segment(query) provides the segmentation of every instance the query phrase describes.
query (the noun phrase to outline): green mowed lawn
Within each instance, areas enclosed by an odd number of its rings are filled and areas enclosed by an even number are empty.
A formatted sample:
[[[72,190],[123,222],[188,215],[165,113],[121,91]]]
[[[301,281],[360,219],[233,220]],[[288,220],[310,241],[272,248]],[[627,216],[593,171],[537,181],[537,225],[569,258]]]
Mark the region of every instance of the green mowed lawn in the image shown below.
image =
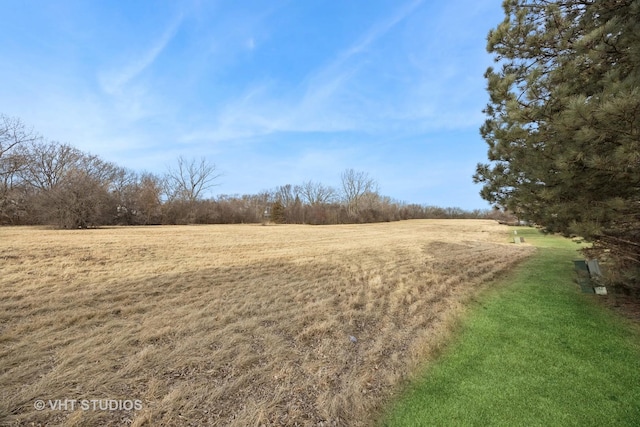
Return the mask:
[[[582,294],[574,281],[573,260],[581,258],[577,243],[559,237],[542,235],[530,228],[518,228],[518,234],[539,248],[537,253],[492,290],[484,294],[465,319],[460,331],[440,357],[426,368],[424,375],[408,386],[381,422],[385,426],[473,425],[528,426],[640,426],[640,327],[616,315],[597,303],[595,294]]]

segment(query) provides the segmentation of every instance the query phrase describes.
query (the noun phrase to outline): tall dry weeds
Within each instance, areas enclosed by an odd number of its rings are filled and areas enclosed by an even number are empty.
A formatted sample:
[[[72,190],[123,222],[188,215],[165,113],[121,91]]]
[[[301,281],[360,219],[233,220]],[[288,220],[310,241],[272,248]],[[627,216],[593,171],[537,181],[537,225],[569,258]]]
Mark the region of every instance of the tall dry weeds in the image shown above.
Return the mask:
[[[24,425],[128,425],[141,426],[206,425],[234,426],[261,425],[369,425],[400,383],[414,372],[417,364],[439,348],[467,299],[494,276],[529,254],[532,248],[505,244],[505,228],[487,220],[419,220],[395,223],[336,226],[262,226],[246,225],[120,228],[74,231],[57,231],[32,228],[0,228],[0,415],[6,422]],[[35,410],[35,400],[141,400],[141,410]]]

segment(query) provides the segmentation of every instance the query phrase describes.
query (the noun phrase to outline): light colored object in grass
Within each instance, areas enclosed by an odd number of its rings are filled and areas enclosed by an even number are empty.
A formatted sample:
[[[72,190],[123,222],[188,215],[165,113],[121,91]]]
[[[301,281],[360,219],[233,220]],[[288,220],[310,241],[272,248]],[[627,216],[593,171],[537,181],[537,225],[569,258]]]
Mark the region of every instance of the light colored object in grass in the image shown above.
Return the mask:
[[[354,336],[349,336],[349,340],[354,344],[357,343],[357,338]]]
[[[592,260],[587,260],[587,265],[589,273],[591,277],[591,278],[596,279],[602,276],[601,270],[597,259],[590,259]]]
[[[607,295],[607,292],[606,287],[602,286],[596,286],[595,288],[594,286],[595,293],[598,295]]]

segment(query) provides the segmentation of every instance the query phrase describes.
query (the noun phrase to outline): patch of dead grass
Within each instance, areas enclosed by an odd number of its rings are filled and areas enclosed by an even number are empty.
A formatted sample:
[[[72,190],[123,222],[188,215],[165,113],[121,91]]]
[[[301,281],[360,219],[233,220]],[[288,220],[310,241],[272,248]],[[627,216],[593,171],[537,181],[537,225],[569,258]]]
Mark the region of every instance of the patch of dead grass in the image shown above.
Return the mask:
[[[530,253],[533,248],[504,244],[506,228],[491,221],[467,220],[423,220],[367,225],[265,227],[250,225],[139,227],[62,231],[27,228],[0,228],[0,365],[1,412],[14,424],[171,426],[176,425],[368,425],[395,388],[425,359],[439,347],[459,315],[465,301],[486,282]],[[140,399],[144,408],[138,411],[35,411],[35,399]]]

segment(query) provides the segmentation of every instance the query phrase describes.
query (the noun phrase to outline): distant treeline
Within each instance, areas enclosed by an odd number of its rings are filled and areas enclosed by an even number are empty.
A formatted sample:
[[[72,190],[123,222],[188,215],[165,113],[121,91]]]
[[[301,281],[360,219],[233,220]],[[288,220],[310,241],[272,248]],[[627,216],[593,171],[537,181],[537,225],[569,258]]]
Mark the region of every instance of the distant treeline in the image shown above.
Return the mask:
[[[266,223],[311,224],[316,225],[385,222],[412,219],[444,219],[451,218],[511,220],[500,211],[478,210],[468,211],[458,208],[446,208],[393,202],[382,196],[375,195],[373,202],[355,212],[350,212],[347,205],[339,202],[333,203],[306,204],[298,200],[286,205],[273,197],[275,192],[264,192],[257,195],[229,196],[219,196],[214,199],[199,201],[192,206],[178,202],[165,203],[162,208],[164,213],[158,223],[167,224],[181,224],[194,223],[198,224],[217,223]]]
[[[481,210],[467,211],[457,208],[445,208],[404,203],[379,194],[377,183],[366,173],[348,169],[341,175],[340,188],[335,188],[311,181],[296,185],[284,185],[252,195],[221,195],[208,199],[203,198],[204,192],[212,187],[219,176],[215,166],[204,159],[188,160],[181,157],[162,176],[151,173],[132,171],[83,152],[69,145],[45,140],[26,128],[20,120],[0,115],[0,225],[50,225],[62,228],[84,228],[107,225],[250,223],[272,222],[277,223],[320,224],[362,223],[424,218],[489,218],[505,220],[504,215],[498,211]]]

